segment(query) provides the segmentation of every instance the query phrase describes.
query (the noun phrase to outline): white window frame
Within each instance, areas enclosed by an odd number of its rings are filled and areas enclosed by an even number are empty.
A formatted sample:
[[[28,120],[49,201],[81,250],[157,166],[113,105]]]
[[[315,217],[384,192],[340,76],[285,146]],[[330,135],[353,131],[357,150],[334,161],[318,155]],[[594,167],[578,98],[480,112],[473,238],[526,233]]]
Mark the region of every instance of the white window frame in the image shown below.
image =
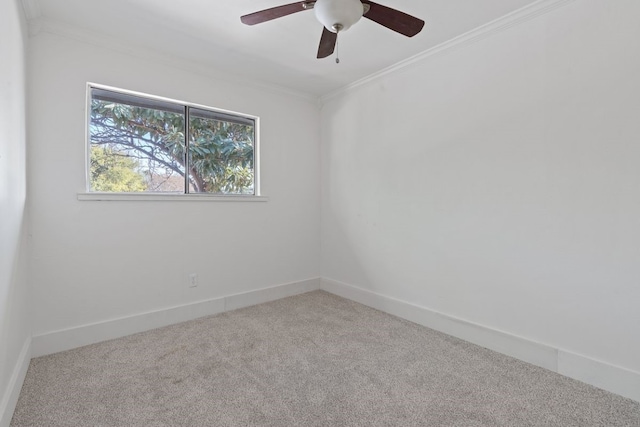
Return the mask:
[[[187,201],[240,202],[263,202],[269,199],[260,193],[260,118],[256,116],[179,100],[89,82],[86,87],[85,134],[85,188],[83,192],[78,192],[77,197],[79,201]],[[248,119],[254,121],[254,140],[253,161],[254,183],[254,194],[225,194],[203,193],[191,193],[139,192],[133,193],[99,192],[91,191],[90,186],[91,171],[90,167],[91,161],[91,137],[90,132],[92,89],[97,89],[144,98],[183,107],[195,108],[225,115],[230,115]]]

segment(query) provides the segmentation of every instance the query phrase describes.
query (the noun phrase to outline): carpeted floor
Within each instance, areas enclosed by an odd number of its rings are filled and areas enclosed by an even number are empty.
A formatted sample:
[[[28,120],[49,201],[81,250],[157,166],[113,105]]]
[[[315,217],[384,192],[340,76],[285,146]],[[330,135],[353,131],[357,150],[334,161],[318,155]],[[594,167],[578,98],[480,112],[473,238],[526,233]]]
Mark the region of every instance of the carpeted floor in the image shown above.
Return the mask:
[[[281,426],[640,426],[640,404],[618,396],[321,291],[301,295],[126,337],[32,360],[11,426]]]

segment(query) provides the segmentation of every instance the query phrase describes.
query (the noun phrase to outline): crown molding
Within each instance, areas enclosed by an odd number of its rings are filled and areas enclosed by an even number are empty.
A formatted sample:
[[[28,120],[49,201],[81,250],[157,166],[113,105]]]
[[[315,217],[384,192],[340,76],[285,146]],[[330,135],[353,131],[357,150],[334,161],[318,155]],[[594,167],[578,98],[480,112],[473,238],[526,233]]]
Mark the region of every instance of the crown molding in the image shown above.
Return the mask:
[[[374,73],[320,97],[318,103],[320,107],[329,100],[345,94],[355,89],[375,82],[385,76],[390,75],[438,56],[467,46],[513,27],[529,21],[562,7],[577,0],[539,0],[463,34]]]
[[[38,0],[20,0],[21,3],[27,19],[28,21],[39,18],[42,16],[40,5]]]
[[[60,22],[49,18],[40,17],[29,20],[29,33],[31,37],[36,37],[42,34],[50,34],[107,49],[157,63],[230,83],[238,84],[274,94],[290,96],[313,104],[317,104],[318,96],[273,84],[256,81],[219,70],[212,66],[205,63],[181,58],[177,62],[174,57],[155,49],[133,43],[127,40],[118,38],[94,31]]]

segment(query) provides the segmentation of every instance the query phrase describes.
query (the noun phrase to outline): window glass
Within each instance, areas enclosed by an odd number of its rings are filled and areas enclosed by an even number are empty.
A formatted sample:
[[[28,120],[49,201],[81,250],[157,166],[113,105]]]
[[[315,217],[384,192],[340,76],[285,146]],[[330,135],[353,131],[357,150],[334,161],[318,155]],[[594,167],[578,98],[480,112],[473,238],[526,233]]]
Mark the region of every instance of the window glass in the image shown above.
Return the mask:
[[[255,134],[255,121],[251,118],[196,107],[97,88],[91,88],[89,128],[89,191],[122,193],[141,192],[232,194],[256,194],[254,160]],[[190,126],[184,128],[187,116]]]
[[[213,116],[206,111],[191,108],[190,112],[189,147],[189,179],[192,192],[235,194],[254,194],[253,150],[254,144],[254,127],[253,122],[231,121],[222,117]]]

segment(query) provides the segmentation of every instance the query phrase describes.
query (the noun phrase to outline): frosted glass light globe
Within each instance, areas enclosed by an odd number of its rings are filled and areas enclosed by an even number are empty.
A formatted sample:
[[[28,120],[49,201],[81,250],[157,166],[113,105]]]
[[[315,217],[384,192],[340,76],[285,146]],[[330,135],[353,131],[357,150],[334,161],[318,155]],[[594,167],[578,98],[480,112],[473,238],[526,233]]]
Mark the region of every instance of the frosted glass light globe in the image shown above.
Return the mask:
[[[362,17],[364,9],[362,3],[358,0],[317,0],[314,5],[314,9],[316,17],[328,30],[335,33],[339,31],[346,31]]]

